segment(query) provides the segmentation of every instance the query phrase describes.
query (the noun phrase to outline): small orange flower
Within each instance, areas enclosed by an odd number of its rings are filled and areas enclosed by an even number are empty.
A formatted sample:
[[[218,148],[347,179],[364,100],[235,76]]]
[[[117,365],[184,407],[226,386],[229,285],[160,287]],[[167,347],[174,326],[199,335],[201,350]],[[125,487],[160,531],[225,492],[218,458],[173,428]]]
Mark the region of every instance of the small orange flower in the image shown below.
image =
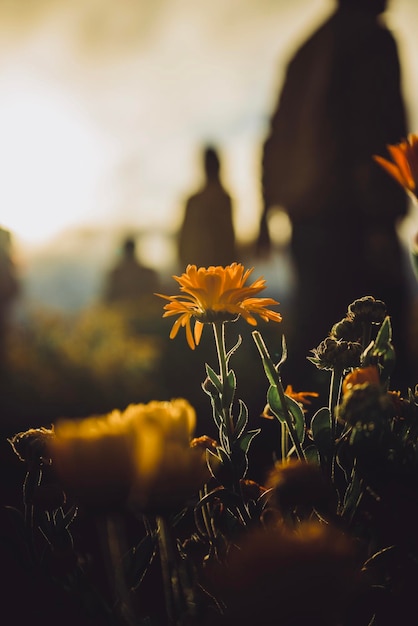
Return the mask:
[[[233,321],[240,315],[251,325],[256,326],[257,322],[254,315],[259,315],[265,322],[270,320],[278,322],[282,320],[281,314],[265,307],[279,304],[275,299],[254,297],[265,288],[265,280],[261,277],[248,286],[244,285],[254,269],[245,270],[242,264],[234,263],[225,267],[219,266],[211,266],[207,268],[199,268],[195,265],[187,265],[186,272],[179,276],[172,277],[179,283],[182,294],[173,296],[157,295],[169,301],[164,307],[165,312],[163,317],[178,315],[178,319],[174,322],[169,338],[174,338],[177,334],[180,327],[185,327],[188,344],[192,350],[199,344],[204,323],[212,323],[218,321]],[[196,319],[193,334],[191,328],[191,323],[192,318]]]
[[[311,400],[308,398],[316,398],[320,395],[316,392],[298,392],[294,391],[291,385],[287,385],[284,393],[292,398],[297,402],[305,406],[311,404]]]
[[[416,199],[418,198],[418,135],[413,134],[409,134],[407,139],[395,145],[388,145],[387,148],[393,160],[392,162],[378,155],[373,156],[374,160],[378,163],[410,194]]]
[[[342,387],[343,395],[353,388],[354,386],[359,385],[366,383],[376,385],[380,385],[380,379],[378,370],[376,366],[367,366],[369,367],[355,368],[351,373],[347,374],[343,381]]]

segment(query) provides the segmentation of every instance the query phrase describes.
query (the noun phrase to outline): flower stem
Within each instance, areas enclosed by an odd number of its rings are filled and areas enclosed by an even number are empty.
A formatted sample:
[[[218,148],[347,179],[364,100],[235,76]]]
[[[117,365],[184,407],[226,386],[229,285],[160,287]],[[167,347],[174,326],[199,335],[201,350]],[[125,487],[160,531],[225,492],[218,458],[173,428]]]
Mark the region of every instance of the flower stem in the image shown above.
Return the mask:
[[[172,545],[169,525],[165,517],[161,515],[157,517],[158,533],[159,551],[162,570],[163,582],[167,614],[168,626],[175,626],[179,624],[178,617],[181,611],[181,596],[180,583]]]
[[[282,462],[286,462],[288,453],[288,431],[287,426],[285,422],[280,422],[281,432],[281,460]]]
[[[223,322],[214,322],[213,325],[215,339],[218,358],[220,371],[220,380],[222,388],[222,416],[226,429],[229,445],[230,443],[230,453],[234,426],[229,404],[224,401],[227,396],[228,371],[225,341],[225,328]]]
[[[339,401],[340,396],[341,392],[342,382],[342,371],[333,369],[331,372],[330,388],[329,395],[329,407],[331,423],[331,430],[332,442],[335,442],[336,434],[336,407]]]
[[[127,552],[128,548],[125,542],[126,536],[126,532],[122,518],[118,513],[108,513],[102,516],[98,516],[97,520],[99,535],[102,545],[110,588],[112,589],[115,602],[118,606],[123,623],[129,626],[135,626],[136,622],[136,617],[129,588],[126,582],[122,564],[123,560],[123,555]]]

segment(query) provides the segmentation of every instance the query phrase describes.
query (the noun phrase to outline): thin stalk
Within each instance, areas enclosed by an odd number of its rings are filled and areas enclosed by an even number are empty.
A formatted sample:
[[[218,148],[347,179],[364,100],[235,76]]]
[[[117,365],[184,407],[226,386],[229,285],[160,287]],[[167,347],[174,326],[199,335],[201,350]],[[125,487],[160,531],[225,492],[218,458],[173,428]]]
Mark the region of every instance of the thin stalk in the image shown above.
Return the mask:
[[[216,537],[213,526],[213,521],[211,517],[209,506],[208,504],[204,504],[201,508],[202,517],[210,542],[214,544]],[[208,494],[208,489],[206,483],[203,488],[203,489],[199,490],[199,498],[202,499]]]
[[[120,604],[120,611],[125,621],[128,626],[135,626],[136,622],[135,611],[132,602],[131,594],[126,582],[122,564],[123,556],[127,551],[127,547],[125,543],[125,528],[121,517],[117,514],[110,513],[105,516],[107,544],[111,567],[113,571],[115,592]]]
[[[179,622],[179,616],[181,612],[181,594],[180,583],[172,545],[169,526],[164,516],[157,516],[159,551],[162,570],[163,582],[168,623],[168,626],[178,626]]]
[[[222,389],[222,417],[226,431],[229,449],[227,454],[231,454],[234,432],[234,423],[230,404],[225,403],[225,397],[227,396],[228,374],[227,355],[225,343],[225,325],[223,321],[213,322],[214,333],[220,371],[220,378]],[[234,475],[233,491],[240,496],[240,504],[237,504],[236,511],[244,526],[252,520],[242,498],[241,487],[239,477]]]
[[[338,369],[338,370],[333,369],[331,372],[330,388],[329,395],[329,407],[331,423],[331,431],[332,441],[335,442],[336,436],[336,408],[338,404],[340,397],[342,385],[342,375],[343,371]]]
[[[222,387],[222,410],[223,418],[226,429],[229,445],[230,443],[230,453],[234,426],[231,412],[229,406],[226,406],[224,401],[227,382],[228,372],[225,339],[225,328],[223,322],[214,322],[213,325],[217,353],[220,371],[220,379]]]
[[[29,531],[29,545],[28,547],[30,555],[35,563],[37,560],[37,553],[35,535],[37,529],[36,518],[36,509],[33,503],[33,493],[35,484],[37,487],[41,484],[42,478],[42,470],[39,466],[34,469],[29,470],[26,474],[23,486],[23,491],[24,513],[25,523]]]
[[[289,451],[288,442],[288,433],[287,426],[285,422],[280,422],[281,432],[281,461],[284,462],[287,460],[287,456]]]

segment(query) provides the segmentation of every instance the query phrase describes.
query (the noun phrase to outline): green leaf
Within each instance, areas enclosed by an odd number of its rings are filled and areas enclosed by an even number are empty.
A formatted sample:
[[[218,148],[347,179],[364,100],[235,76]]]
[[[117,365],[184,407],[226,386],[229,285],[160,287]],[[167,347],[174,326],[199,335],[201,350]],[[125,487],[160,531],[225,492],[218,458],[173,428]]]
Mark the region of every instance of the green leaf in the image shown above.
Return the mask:
[[[392,329],[390,319],[388,315],[383,322],[376,337],[375,342],[375,350],[378,354],[382,354],[386,350],[387,346],[392,340]]]
[[[206,462],[209,470],[211,474],[216,479],[216,475],[219,469],[220,457],[209,449],[206,449]]]
[[[217,452],[219,457],[221,460],[222,464],[227,465],[231,464],[230,463],[230,457],[228,453],[222,446],[218,446],[217,448]]]
[[[206,372],[207,375],[210,380],[219,393],[223,392],[222,391],[222,385],[219,377],[211,367],[207,364],[205,364]]]
[[[214,395],[211,395],[211,401],[213,412],[213,417],[215,424],[219,429],[222,423],[222,404],[221,400],[219,396],[215,397]]]
[[[274,364],[270,356],[266,346],[262,337],[259,331],[253,331],[252,335],[261,356],[263,367],[265,371],[267,378],[271,385],[276,385],[278,380],[278,373]]]
[[[314,445],[309,445],[304,450],[307,461],[314,464],[319,466],[320,464],[320,457],[319,452],[316,446]]]
[[[396,362],[396,354],[393,344],[389,343],[383,355],[382,360],[382,368],[380,373],[380,377],[382,382],[383,383],[388,380],[394,369]]]
[[[289,396],[285,395],[286,406],[287,407],[284,407],[276,385],[269,387],[267,395],[267,400],[273,413],[279,420],[279,421],[287,423],[286,414],[286,408],[288,409],[294,429],[300,443],[303,442],[305,434],[305,419],[303,411],[299,403]]]
[[[321,453],[329,454],[332,446],[331,435],[331,414],[328,407],[322,407],[316,412],[311,421],[311,431],[314,442]]]
[[[235,374],[233,370],[229,370],[226,380],[224,381],[223,396],[223,407],[229,407],[232,403],[234,398],[236,387],[236,378]]]
[[[234,436],[237,440],[246,428],[248,421],[248,410],[246,405],[240,398],[239,403],[240,408],[238,418],[235,427]]]
[[[240,334],[236,343],[228,352],[226,356],[226,363],[228,364],[229,361],[231,357],[239,347],[240,346],[242,342],[242,338]]]
[[[277,387],[275,382],[275,384],[270,386],[267,393],[267,400],[271,410],[276,417],[282,422],[286,423],[286,414],[284,409],[282,403]]]
[[[251,443],[254,438],[261,432],[261,428],[256,429],[248,431],[243,435],[241,436],[237,442],[241,450],[245,453],[247,453]]]

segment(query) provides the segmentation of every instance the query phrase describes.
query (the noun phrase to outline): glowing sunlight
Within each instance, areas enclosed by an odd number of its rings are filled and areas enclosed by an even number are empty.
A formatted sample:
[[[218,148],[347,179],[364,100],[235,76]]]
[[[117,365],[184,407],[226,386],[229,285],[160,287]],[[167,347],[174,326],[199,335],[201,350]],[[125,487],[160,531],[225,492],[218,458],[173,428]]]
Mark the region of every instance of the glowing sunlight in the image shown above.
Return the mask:
[[[0,200],[2,225],[10,230],[27,244],[40,245],[67,227],[98,216],[97,198],[100,177],[103,173],[103,141],[92,124],[82,114],[73,98],[49,85],[23,77],[19,80],[15,74],[7,85],[7,78],[3,79],[0,89],[4,94],[0,103],[0,167],[2,174],[2,183],[0,187]]]

